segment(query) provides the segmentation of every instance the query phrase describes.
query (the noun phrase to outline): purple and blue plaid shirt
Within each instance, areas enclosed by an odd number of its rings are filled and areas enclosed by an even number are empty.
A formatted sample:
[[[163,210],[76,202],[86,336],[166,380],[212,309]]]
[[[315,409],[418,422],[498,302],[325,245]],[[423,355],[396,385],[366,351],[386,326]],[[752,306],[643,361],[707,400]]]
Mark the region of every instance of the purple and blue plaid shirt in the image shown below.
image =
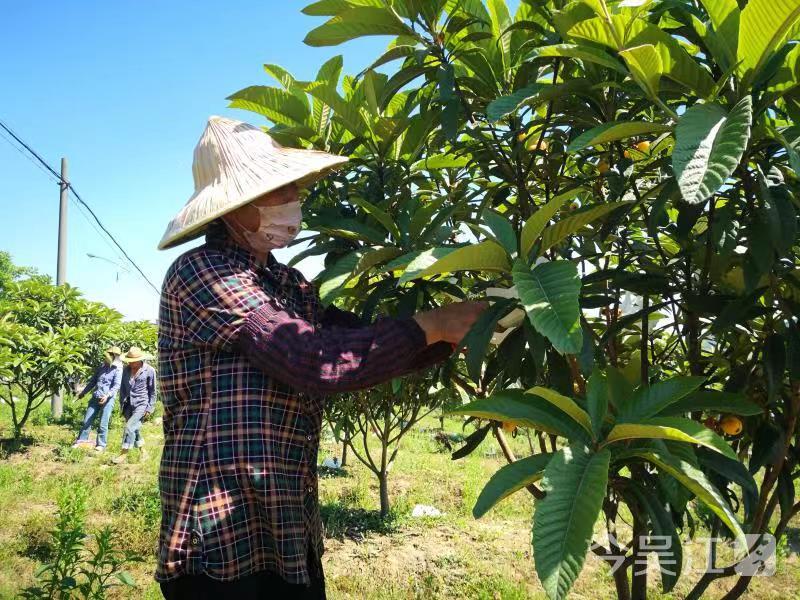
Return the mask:
[[[315,288],[297,271],[272,260],[260,266],[254,256],[235,244],[218,223],[210,227],[206,244],[181,255],[169,269],[162,289],[159,338],[159,379],[164,408],[164,447],[159,478],[163,511],[156,579],[163,582],[183,575],[204,573],[224,582],[263,570],[275,571],[290,583],[309,583],[308,555],[322,553],[322,528],[318,509],[316,469],[324,396],[338,392],[362,389],[437,363],[450,355],[449,344],[426,345],[424,333],[413,320],[386,319],[361,327],[355,315],[333,308],[322,310]]]

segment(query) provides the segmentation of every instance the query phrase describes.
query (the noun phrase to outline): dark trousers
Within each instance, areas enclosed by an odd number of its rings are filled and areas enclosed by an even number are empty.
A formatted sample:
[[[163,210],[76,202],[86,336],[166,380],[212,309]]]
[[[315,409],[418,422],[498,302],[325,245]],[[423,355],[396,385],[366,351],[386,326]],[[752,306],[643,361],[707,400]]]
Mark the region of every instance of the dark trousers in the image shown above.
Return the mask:
[[[325,600],[325,584],[321,564],[316,560],[311,569],[311,585],[289,584],[276,573],[265,571],[246,576],[234,581],[224,582],[214,580],[206,575],[188,575],[160,584],[164,600],[225,600],[229,599],[242,600]]]

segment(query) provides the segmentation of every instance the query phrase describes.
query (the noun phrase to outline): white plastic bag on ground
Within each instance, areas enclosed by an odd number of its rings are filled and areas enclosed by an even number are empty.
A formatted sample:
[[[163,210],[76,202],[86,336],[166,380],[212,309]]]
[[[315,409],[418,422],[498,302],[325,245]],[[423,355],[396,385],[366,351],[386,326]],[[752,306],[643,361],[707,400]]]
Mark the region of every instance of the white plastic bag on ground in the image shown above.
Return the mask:
[[[438,517],[442,515],[441,511],[434,507],[428,505],[418,504],[414,506],[412,511],[411,516],[415,518],[426,517]]]

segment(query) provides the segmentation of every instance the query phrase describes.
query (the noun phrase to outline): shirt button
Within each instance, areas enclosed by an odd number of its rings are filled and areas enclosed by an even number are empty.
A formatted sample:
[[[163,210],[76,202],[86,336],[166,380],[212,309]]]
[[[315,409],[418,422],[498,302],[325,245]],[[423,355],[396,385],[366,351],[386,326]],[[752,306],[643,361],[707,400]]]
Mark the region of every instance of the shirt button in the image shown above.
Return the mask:
[[[200,544],[200,539],[198,535],[193,533],[190,539],[190,542],[192,546],[199,546]]]
[[[311,442],[312,440],[313,442],[313,436],[309,434],[309,435],[306,436],[307,441]]]
[[[306,488],[307,493],[312,494],[314,490],[314,487],[310,485]]]

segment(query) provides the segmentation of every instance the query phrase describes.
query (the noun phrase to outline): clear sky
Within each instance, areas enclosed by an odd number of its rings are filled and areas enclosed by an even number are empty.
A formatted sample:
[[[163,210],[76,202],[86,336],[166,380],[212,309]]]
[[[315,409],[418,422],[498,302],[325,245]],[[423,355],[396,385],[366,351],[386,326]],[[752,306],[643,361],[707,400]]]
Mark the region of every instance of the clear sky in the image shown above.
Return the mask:
[[[309,2],[263,0],[212,2],[205,0],[113,0],[5,2],[0,27],[0,118],[55,167],[65,155],[69,161],[69,177],[79,193],[158,287],[170,262],[187,247],[161,253],[155,249],[167,223],[192,193],[191,159],[193,149],[210,114],[221,114],[265,125],[257,114],[226,109],[228,95],[251,84],[276,85],[262,69],[262,63],[279,63],[299,78],[313,78],[319,66],[332,55],[344,53],[345,71],[355,74],[369,64],[390,40],[384,37],[357,40],[341,47],[317,49],[302,44],[305,34],[323,20],[299,12]],[[55,277],[58,219],[58,186],[50,178],[0,138],[0,249],[9,251],[17,264],[31,266]],[[67,280],[91,299],[104,302],[131,318],[156,319],[158,297],[140,278],[104,260],[88,258],[89,253],[124,264],[119,256],[87,222],[74,202],[70,202]],[[319,270],[319,262],[309,261],[300,266],[311,276]]]

